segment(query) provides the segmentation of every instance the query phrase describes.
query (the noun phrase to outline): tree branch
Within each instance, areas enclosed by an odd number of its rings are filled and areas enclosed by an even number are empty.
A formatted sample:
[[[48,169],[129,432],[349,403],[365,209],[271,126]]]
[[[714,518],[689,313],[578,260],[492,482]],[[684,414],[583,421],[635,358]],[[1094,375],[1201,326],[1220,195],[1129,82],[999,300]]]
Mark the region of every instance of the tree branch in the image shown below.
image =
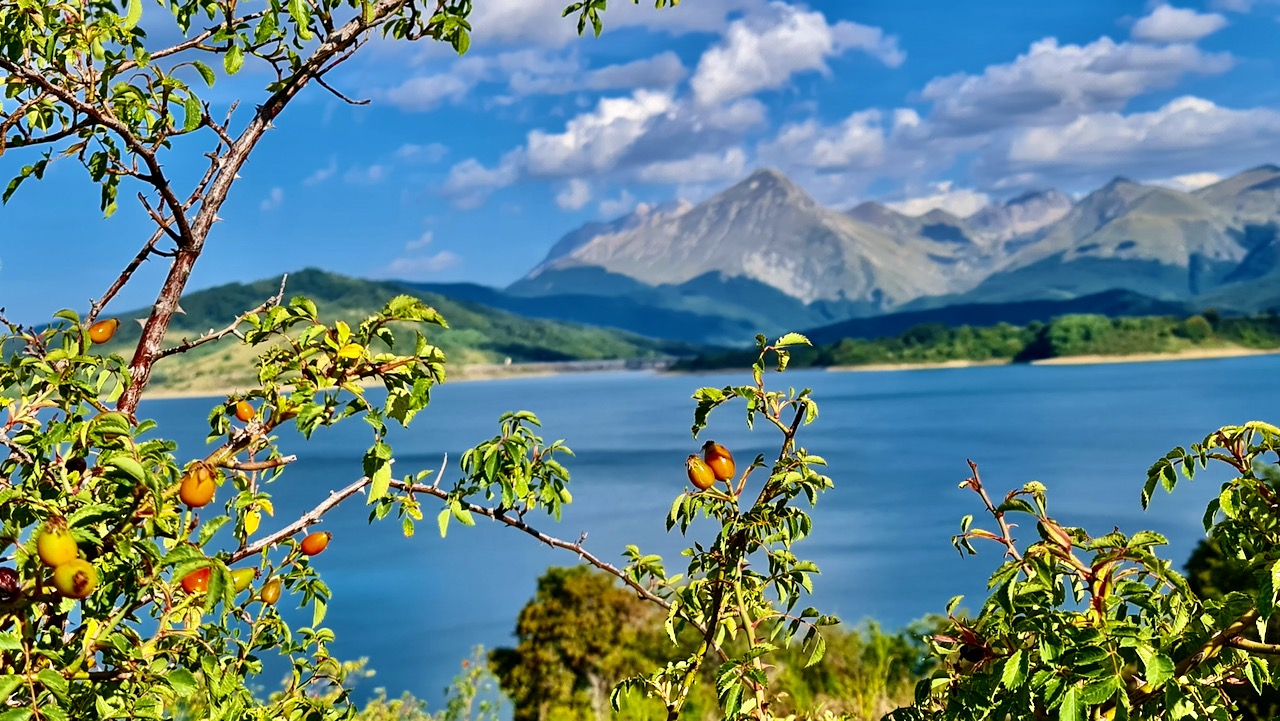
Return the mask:
[[[284,539],[318,522],[322,516],[348,498],[361,491],[372,482],[369,477],[363,477],[338,491],[331,491],[329,496],[322,502],[287,526],[263,538],[232,553],[226,563],[231,564],[260,552],[264,549],[276,545]]]
[[[92,302],[86,322],[91,324],[101,311],[129,280],[133,274],[147,258],[150,254],[155,253],[155,244],[165,235],[164,228],[156,230],[140,251],[135,256],[98,301]]]
[[[103,106],[95,106],[81,100],[72,90],[58,85],[37,71],[0,56],[0,69],[38,87],[92,122],[117,134],[133,154],[142,159],[147,168],[147,173],[136,175],[140,179],[155,187],[173,214],[180,235],[190,239],[190,229],[181,204],[169,185],[167,177],[153,150],[145,145],[132,129],[115,117]]]
[[[367,22],[363,13],[350,20],[319,45],[309,58],[258,108],[253,118],[230,147],[221,156],[216,172],[202,194],[200,208],[185,235],[190,243],[180,248],[162,286],[130,363],[132,382],[124,391],[117,404],[118,410],[133,414],[149,381],[152,367],[181,294],[189,279],[192,266],[203,249],[206,238],[231,187],[254,147],[272,125],[272,121],[304,87],[334,61],[340,62],[351,47],[359,43],[362,34],[380,25],[411,0],[382,0],[373,6]]]
[[[219,340],[228,335],[235,333],[239,325],[247,316],[266,311],[281,304],[288,275],[286,273],[282,278],[278,293],[258,306],[245,312],[238,316],[226,327],[217,331],[212,330],[194,340],[184,340],[178,345],[158,351],[153,357],[153,362],[169,356],[185,352],[204,344]]]

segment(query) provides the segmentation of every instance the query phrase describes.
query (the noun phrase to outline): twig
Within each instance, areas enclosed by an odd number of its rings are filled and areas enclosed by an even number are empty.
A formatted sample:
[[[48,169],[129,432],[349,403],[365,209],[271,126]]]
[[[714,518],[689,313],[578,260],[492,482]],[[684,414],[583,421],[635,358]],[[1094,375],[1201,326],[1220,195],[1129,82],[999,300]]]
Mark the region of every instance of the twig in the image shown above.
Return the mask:
[[[158,229],[144,245],[107,290],[100,299],[92,303],[86,322],[92,323],[101,311],[129,280],[133,274],[147,258],[151,254],[155,252],[155,245],[165,234],[164,229]]]
[[[372,100],[368,99],[355,100],[345,95],[331,86],[324,80],[322,76],[317,76],[316,80],[319,85],[343,101],[349,104],[361,106],[370,104]]]
[[[987,493],[981,481],[977,464],[971,460],[966,460],[971,470],[972,476],[967,482],[970,488],[979,494],[989,512],[995,519],[999,525],[1002,534],[1001,541],[1006,547],[1006,554],[1010,555],[1020,562],[1022,557],[1015,545],[1010,526],[1005,519],[1002,511],[997,510]]]
[[[1280,644],[1266,643],[1256,641],[1242,637],[1238,636],[1230,638],[1226,641],[1226,645],[1254,654],[1269,655],[1280,655]]]
[[[505,512],[476,505],[464,501],[460,504],[472,513],[484,516],[527,534],[549,546],[573,552],[589,564],[618,578],[644,598],[657,604],[666,610],[670,610],[671,604],[645,587],[627,577],[620,569],[600,559],[585,549],[581,541],[573,543],[551,536],[534,528],[521,519],[508,516]],[[431,495],[442,500],[449,500],[449,492],[432,485],[418,484],[408,484],[402,481],[391,480],[391,486],[402,490]],[[689,620],[704,635],[707,631],[701,625]]]
[[[227,563],[230,564],[258,553],[264,549],[275,545],[284,539],[318,522],[322,516],[346,499],[362,490],[371,483],[371,478],[363,477],[338,491],[331,491],[329,496],[315,507],[287,526],[251,544],[232,553]]]
[[[290,455],[258,461],[249,461],[241,463],[237,463],[230,461],[222,463],[221,467],[232,470],[250,472],[266,470],[286,465],[297,460],[297,455]]]
[[[155,354],[154,361],[173,355],[185,352],[199,346],[222,338],[235,333],[238,327],[248,316],[265,311],[280,304],[283,297],[285,282],[287,278],[287,273],[282,279],[280,288],[276,296],[268,299],[258,306],[238,316],[226,327],[217,331],[211,331],[193,340],[185,340],[179,345],[161,350]]]

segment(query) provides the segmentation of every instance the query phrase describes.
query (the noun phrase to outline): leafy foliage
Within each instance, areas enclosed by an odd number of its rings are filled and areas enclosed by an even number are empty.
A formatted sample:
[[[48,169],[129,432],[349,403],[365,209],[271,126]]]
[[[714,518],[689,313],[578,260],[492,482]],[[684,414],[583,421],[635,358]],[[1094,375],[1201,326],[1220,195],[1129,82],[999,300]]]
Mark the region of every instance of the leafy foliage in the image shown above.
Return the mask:
[[[1250,629],[1261,629],[1277,610],[1276,580],[1280,565],[1280,524],[1276,519],[1277,465],[1266,458],[1280,449],[1280,429],[1262,422],[1222,428],[1188,449],[1178,447],[1152,466],[1141,496],[1145,506],[1158,486],[1173,491],[1180,471],[1189,478],[1212,462],[1224,462],[1239,475],[1226,482],[1205,513],[1204,526],[1225,554],[1248,560],[1249,585],[1216,598],[1202,596],[1154,550],[1167,541],[1154,532],[1089,534],[1085,529],[1063,525],[1048,514],[1047,488],[1034,482],[1008,493],[998,505],[991,501],[973,463],[973,475],[961,485],[977,493],[998,528],[994,531],[973,527],[967,516],[953,542],[962,553],[974,553],[973,540],[995,540],[1008,558],[990,578],[991,595],[974,618],[952,616],[949,628],[931,638],[934,655],[943,663],[941,670],[918,687],[915,706],[893,714],[896,719],[1043,718],[1233,719],[1234,702],[1222,689],[1247,684],[1257,690],[1276,686],[1268,660],[1280,647],[1248,639]],[[1011,517],[1029,518],[1036,526],[1040,540],[1020,547],[1012,536]]]

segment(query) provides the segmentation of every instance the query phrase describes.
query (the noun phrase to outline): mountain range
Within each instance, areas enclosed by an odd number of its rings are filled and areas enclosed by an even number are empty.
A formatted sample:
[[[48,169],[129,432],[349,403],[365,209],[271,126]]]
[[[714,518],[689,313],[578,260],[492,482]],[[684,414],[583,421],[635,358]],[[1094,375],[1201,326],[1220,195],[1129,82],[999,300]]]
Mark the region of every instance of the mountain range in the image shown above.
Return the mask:
[[[1025,321],[1026,313],[991,311],[1032,302],[1039,308],[1090,306],[1089,297],[1104,297],[1113,314],[1136,314],[1157,307],[1250,312],[1280,306],[1280,167],[1265,164],[1190,193],[1119,178],[1077,199],[1055,190],[1034,191],[992,204],[965,218],[937,209],[915,217],[873,201],[843,210],[823,206],[778,171],[763,169],[703,202],[646,206],[613,221],[588,224],[564,236],[528,274],[503,290],[465,284],[417,284],[421,288],[533,316],[611,326],[651,336],[702,342],[740,343],[754,335],[896,314],[954,323],[1004,315]]]

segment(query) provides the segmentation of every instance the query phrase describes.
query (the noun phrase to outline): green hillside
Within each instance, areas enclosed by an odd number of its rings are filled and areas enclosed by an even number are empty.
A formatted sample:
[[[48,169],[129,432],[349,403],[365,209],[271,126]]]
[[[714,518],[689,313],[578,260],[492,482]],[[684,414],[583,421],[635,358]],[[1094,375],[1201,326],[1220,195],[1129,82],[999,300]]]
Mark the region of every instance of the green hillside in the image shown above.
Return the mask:
[[[436,293],[415,290],[411,293],[439,311],[450,325],[448,329],[431,328],[427,334],[430,341],[445,351],[452,373],[465,372],[464,366],[499,364],[510,358],[513,363],[626,359],[654,359],[674,355],[689,355],[695,348],[686,344],[654,340],[627,333],[556,321],[528,318],[468,301],[458,301]],[[254,378],[253,361],[257,353],[230,338],[160,361],[153,376],[153,387],[165,392],[214,392],[246,385]],[[318,305],[323,320],[358,320],[382,307],[389,298],[407,293],[403,284],[356,279],[311,268],[289,275],[284,299],[304,294]],[[168,337],[173,345],[211,330],[224,328],[238,315],[277,294],[280,284],[279,276],[246,284],[232,283],[183,295],[180,305],[185,312],[174,317]],[[117,336],[104,350],[128,356],[139,338],[142,326],[132,320],[147,317],[147,308],[114,314],[123,321]]]

